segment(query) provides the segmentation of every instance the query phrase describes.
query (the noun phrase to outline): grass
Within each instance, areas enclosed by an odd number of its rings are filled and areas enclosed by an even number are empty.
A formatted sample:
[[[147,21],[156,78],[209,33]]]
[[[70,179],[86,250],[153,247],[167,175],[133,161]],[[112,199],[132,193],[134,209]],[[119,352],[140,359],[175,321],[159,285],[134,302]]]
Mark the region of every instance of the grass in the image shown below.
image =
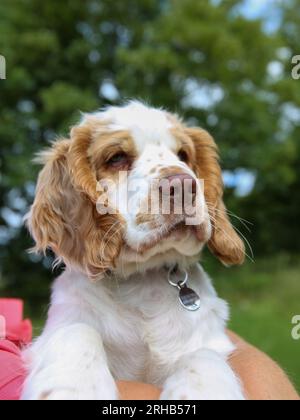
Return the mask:
[[[249,263],[239,269],[213,269],[214,282],[220,296],[230,303],[232,316],[230,324],[230,328],[269,355],[282,366],[300,391],[300,341],[292,339],[292,318],[296,315],[300,315],[300,262],[291,258],[279,257],[273,260],[259,261],[254,264]]]
[[[227,269],[215,263],[208,255],[203,262],[204,267],[211,275],[220,296],[229,302],[231,307],[231,317],[230,328],[269,355],[284,368],[300,392],[300,341],[294,341],[291,334],[292,328],[292,318],[296,315],[300,315],[300,259],[282,256],[266,260],[259,260],[253,264],[249,262],[244,267]],[[42,320],[37,318],[34,322],[35,335],[39,334],[43,324]]]

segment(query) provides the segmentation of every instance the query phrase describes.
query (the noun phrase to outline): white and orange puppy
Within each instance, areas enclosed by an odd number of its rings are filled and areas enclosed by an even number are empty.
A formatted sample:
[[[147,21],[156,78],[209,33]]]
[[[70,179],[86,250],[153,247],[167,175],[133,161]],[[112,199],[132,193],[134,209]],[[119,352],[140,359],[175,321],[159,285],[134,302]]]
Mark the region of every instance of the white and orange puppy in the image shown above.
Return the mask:
[[[206,131],[196,128],[188,128],[178,117],[163,110],[151,108],[138,102],[131,102],[122,107],[110,107],[101,112],[85,115],[80,124],[71,130],[70,138],[57,141],[50,150],[40,155],[44,167],[39,177],[35,200],[27,219],[29,228],[36,242],[36,251],[45,251],[49,247],[66,266],[64,273],[55,281],[47,324],[42,334],[23,355],[30,371],[23,392],[23,399],[89,399],[93,400],[118,399],[116,380],[136,380],[151,383],[162,387],[162,399],[203,400],[209,399],[240,400],[244,398],[240,384],[228,364],[228,358],[234,349],[225,331],[229,314],[227,304],[218,298],[208,277],[198,263],[202,249],[207,244],[212,252],[227,266],[240,264],[244,261],[245,251],[243,243],[234,230],[227,216],[223,200],[222,176],[215,142]],[[168,194],[159,187],[156,201],[158,211],[153,212],[153,180],[177,181],[183,187],[180,201],[183,211],[174,211],[174,201],[179,192],[172,187]],[[194,213],[193,224],[184,204],[189,198],[193,204]],[[161,200],[167,195],[171,204],[169,213],[162,211]],[[102,184],[104,180],[114,185],[113,192]],[[131,183],[137,187],[128,194],[128,187]],[[103,204],[109,209],[105,214]]]

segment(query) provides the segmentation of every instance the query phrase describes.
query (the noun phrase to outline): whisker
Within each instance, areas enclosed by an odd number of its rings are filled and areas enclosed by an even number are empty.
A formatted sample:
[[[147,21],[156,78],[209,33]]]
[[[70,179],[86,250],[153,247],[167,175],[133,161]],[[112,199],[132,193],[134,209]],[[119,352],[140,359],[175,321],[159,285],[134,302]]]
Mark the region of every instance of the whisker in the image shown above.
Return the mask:
[[[243,252],[246,257],[253,263],[255,262],[254,259],[253,260],[254,256],[253,254],[253,259],[243,248],[240,247],[238,243],[233,240],[225,230],[220,227],[219,228],[220,230],[229,241],[230,242],[231,242],[242,252]],[[212,220],[216,225],[217,221],[212,215],[211,217]],[[252,247],[250,245],[250,248],[252,252],[253,253]]]
[[[234,218],[238,220],[245,228],[250,234],[251,232],[251,230],[247,224],[251,224],[252,226],[254,225],[250,222],[245,222],[243,219],[231,212],[227,211],[227,213],[229,216]],[[214,210],[220,214],[222,213],[222,211],[218,209],[216,209]]]
[[[251,259],[254,263],[254,254],[253,249],[249,241],[243,233],[233,224],[232,223],[233,228],[239,233],[246,243],[251,253]],[[220,211],[219,212],[219,217],[223,219],[223,220],[227,220],[225,218],[224,212]],[[215,222],[216,224],[216,220],[214,220]]]
[[[254,257],[255,259],[253,249],[249,241],[246,237],[237,227],[233,225],[234,229],[240,234],[246,243],[251,253],[252,259],[254,263]]]
[[[213,203],[209,202],[207,202],[207,206],[211,209],[216,212],[221,212],[227,213],[227,214],[236,218],[242,222],[246,223],[244,224],[250,224],[248,225],[254,226],[254,223],[251,222],[247,220],[240,217],[234,213],[230,211],[227,209],[221,210],[217,209]]]

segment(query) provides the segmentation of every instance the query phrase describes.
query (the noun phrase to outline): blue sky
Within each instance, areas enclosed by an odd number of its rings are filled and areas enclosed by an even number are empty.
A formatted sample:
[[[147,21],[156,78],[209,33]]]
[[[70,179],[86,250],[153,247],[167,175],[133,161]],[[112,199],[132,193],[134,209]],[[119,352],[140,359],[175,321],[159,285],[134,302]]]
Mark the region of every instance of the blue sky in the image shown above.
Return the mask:
[[[278,9],[275,4],[283,0],[245,0],[243,5],[240,10],[247,18],[252,19],[264,17],[265,21],[265,29],[271,32],[277,29],[280,22],[280,14]]]
[[[248,17],[255,18],[265,14],[266,10],[271,6],[274,5],[274,0],[245,0],[244,5],[242,9],[244,14],[246,14]]]

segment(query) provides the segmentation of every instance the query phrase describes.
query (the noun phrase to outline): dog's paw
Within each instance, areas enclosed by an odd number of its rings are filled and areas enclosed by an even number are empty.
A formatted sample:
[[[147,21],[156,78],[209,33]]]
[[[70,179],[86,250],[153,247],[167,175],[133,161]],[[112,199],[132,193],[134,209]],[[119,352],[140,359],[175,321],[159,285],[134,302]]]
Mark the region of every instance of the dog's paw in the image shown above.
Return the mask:
[[[185,356],[177,362],[176,371],[166,381],[163,387],[163,391],[161,395],[161,400],[245,400],[240,382],[223,356],[211,350],[202,350]]]
[[[208,381],[207,378],[202,379],[200,375],[194,373],[189,375],[176,374],[167,380],[163,389],[161,396],[161,400],[199,400],[203,401],[210,400],[245,400],[238,380],[230,380],[230,378],[224,381],[211,378]]]

